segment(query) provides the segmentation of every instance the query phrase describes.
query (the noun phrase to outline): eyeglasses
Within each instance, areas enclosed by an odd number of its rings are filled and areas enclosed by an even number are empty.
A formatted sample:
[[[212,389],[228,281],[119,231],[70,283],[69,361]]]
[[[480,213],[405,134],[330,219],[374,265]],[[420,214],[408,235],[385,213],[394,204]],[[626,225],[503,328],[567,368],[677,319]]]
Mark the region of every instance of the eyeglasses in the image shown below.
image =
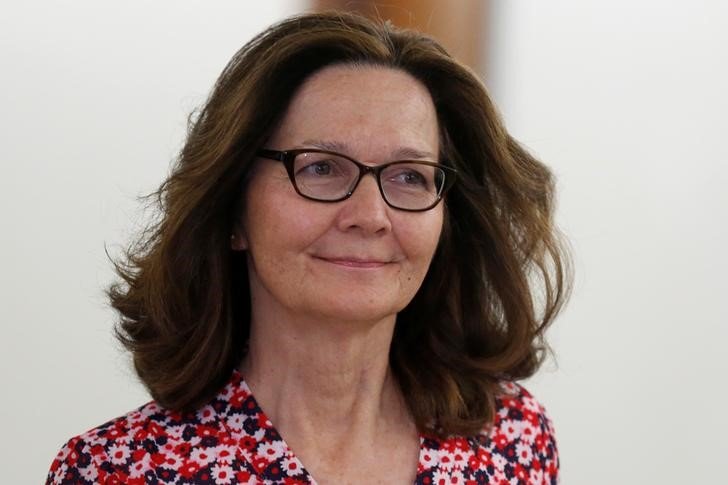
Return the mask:
[[[375,166],[369,166],[336,152],[314,149],[298,149],[283,151],[260,149],[257,154],[261,157],[282,162],[297,193],[307,199],[323,202],[337,202],[349,198],[354,192],[362,177],[367,174],[372,174],[375,178],[384,201],[392,208],[408,211],[425,211],[434,208],[456,181],[457,170],[438,163],[426,161],[395,161]]]

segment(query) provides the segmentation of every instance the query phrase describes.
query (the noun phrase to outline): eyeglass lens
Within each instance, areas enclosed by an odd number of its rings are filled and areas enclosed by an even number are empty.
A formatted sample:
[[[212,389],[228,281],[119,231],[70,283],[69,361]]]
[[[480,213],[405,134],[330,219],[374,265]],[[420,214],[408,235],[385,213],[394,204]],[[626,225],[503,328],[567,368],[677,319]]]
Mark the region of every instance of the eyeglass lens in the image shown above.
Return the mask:
[[[294,160],[293,172],[298,190],[305,196],[320,200],[336,200],[345,197],[356,186],[360,173],[359,167],[349,159],[329,153],[305,152],[297,155]],[[386,201],[394,206],[406,209],[420,209],[428,207],[437,201],[443,186],[445,175],[443,170],[434,166],[416,162],[398,162],[387,166],[379,174],[379,183]]]

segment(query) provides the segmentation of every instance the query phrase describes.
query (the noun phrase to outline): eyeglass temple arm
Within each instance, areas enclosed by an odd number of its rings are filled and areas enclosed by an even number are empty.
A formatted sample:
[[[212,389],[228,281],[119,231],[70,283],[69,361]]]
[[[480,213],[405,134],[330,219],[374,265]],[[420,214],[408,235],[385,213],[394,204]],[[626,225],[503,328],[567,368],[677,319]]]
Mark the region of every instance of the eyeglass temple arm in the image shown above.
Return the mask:
[[[280,151],[267,149],[259,149],[256,154],[261,157],[270,159],[282,162],[286,161],[288,153],[284,151]]]

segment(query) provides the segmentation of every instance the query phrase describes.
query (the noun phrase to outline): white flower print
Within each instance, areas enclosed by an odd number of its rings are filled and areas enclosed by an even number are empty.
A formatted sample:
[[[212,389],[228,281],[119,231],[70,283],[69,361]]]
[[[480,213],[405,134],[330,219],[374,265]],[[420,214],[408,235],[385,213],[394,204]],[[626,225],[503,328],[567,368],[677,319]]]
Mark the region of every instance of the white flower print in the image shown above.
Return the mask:
[[[519,437],[520,441],[529,445],[532,445],[536,437],[539,433],[539,430],[530,423],[526,421],[521,423],[522,428]]]
[[[223,390],[221,391],[217,397],[220,400],[225,401],[229,401],[233,394],[236,388],[236,387],[230,384],[226,386],[225,386]]]
[[[516,443],[516,453],[518,461],[523,465],[526,466],[530,465],[533,457],[532,448],[524,443]]]
[[[520,435],[521,431],[522,423],[509,419],[502,421],[500,428],[500,432],[504,434],[509,442],[515,441]]]
[[[216,458],[217,463],[226,464],[230,464],[235,459],[237,448],[236,446],[228,445],[219,445],[214,448],[214,454]]]
[[[235,479],[234,470],[228,465],[219,465],[217,464],[212,467],[212,475],[214,479],[216,484],[228,484],[233,483],[234,477]]]
[[[182,436],[184,431],[185,426],[179,425],[172,425],[168,427],[167,426],[166,431],[168,437],[173,439],[176,441],[182,440]]]
[[[119,465],[125,463],[131,454],[129,447],[126,445],[122,445],[114,444],[109,447],[107,454],[112,464]]]
[[[454,467],[456,462],[455,463],[454,453],[444,450],[439,450],[438,455],[438,465],[439,469],[447,472],[451,471]]]
[[[263,441],[266,433],[266,429],[264,428],[258,428],[252,435],[254,439],[258,442]]]
[[[197,417],[199,421],[204,424],[210,423],[216,418],[216,414],[213,407],[208,404],[197,411]]]
[[[86,480],[93,483],[96,479],[98,475],[98,471],[97,467],[92,464],[87,467],[80,470],[80,475]]]
[[[505,466],[508,462],[508,460],[502,455],[498,453],[494,454],[493,453],[492,460],[494,465],[497,471],[498,470],[504,470]]]
[[[237,413],[229,415],[226,423],[229,428],[235,431],[241,431],[246,417],[245,415]]]
[[[145,453],[141,460],[134,462],[130,468],[129,478],[138,478],[144,475],[145,471],[149,469],[149,463],[150,455],[147,453]]]
[[[450,478],[450,474],[444,471],[437,470],[433,472],[433,485],[447,485],[450,483],[449,478]]]
[[[429,452],[425,452],[421,455],[422,457],[421,462],[424,467],[424,469],[429,469],[435,462],[434,458],[433,453]]]
[[[466,482],[463,475],[459,470],[456,470],[451,473],[448,484],[456,484],[458,485],[466,483]]]
[[[165,460],[160,466],[164,468],[172,470],[176,470],[180,468],[183,464],[183,459],[173,452],[164,453]]]
[[[285,447],[282,441],[275,441],[271,442],[265,442],[261,443],[258,447],[258,454],[264,457],[269,461],[274,461],[284,455],[285,451]]]
[[[537,413],[541,412],[541,407],[539,403],[531,396],[527,396],[522,398],[523,407],[527,410],[532,412]]]
[[[190,456],[191,460],[198,463],[203,466],[207,465],[215,459],[215,457],[212,450],[203,448],[196,448],[192,450]]]
[[[543,470],[539,469],[532,468],[530,471],[529,478],[529,483],[535,484],[539,484],[544,483],[544,477]]]
[[[453,457],[453,468],[457,470],[462,470],[466,467],[470,454],[464,452],[460,450],[455,450],[452,455]]]
[[[284,472],[290,476],[296,476],[302,473],[303,469],[300,462],[294,457],[288,456],[283,459],[282,463]]]

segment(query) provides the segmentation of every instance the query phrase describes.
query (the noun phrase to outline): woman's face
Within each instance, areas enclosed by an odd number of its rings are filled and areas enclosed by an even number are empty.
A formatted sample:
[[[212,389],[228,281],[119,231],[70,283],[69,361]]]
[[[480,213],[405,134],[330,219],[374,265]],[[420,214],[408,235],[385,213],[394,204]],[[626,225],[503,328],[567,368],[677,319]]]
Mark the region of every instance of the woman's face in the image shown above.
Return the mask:
[[[353,321],[376,321],[393,316],[410,302],[422,283],[436,248],[443,224],[443,204],[425,212],[407,212],[391,208],[383,200],[374,177],[364,176],[351,197],[335,204],[307,200],[296,193],[281,162],[259,158],[247,189],[245,207],[233,245],[234,249],[247,249],[250,286],[254,312]],[[438,160],[439,146],[438,125],[434,105],[426,87],[408,74],[394,69],[379,67],[334,66],[323,69],[308,79],[297,92],[277,129],[265,147],[269,149],[319,148],[334,150],[371,166],[404,159]]]

